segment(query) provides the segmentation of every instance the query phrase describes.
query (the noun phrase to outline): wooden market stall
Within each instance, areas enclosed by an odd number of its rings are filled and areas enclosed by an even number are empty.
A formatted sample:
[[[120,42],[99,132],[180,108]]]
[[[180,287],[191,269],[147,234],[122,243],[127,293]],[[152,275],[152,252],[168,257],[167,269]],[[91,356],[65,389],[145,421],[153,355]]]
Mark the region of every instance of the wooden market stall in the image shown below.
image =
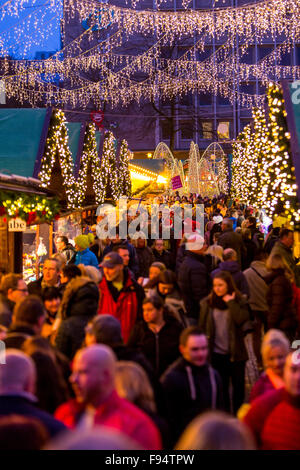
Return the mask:
[[[40,187],[40,181],[33,178],[28,178],[15,175],[7,175],[0,172],[0,269],[4,272],[8,272],[23,273],[24,279],[28,281],[39,275],[39,271],[44,257],[52,255],[53,251],[52,241],[53,221],[59,210],[59,206],[54,193],[46,189]]]

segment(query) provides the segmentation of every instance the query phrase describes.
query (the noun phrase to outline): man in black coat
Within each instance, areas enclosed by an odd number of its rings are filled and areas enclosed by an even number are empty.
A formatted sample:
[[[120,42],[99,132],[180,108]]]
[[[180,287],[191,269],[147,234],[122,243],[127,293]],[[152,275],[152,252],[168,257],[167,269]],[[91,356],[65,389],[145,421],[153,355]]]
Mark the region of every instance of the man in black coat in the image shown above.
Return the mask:
[[[81,347],[85,334],[85,328],[88,323],[97,313],[99,298],[99,290],[96,283],[85,277],[76,277],[67,284],[60,307],[61,321],[55,340],[55,346],[60,352],[70,359],[73,358],[77,350]]]
[[[237,259],[239,264],[241,265],[241,258],[244,247],[241,235],[233,231],[233,224],[231,219],[225,218],[222,223],[222,233],[218,239],[218,245],[222,246],[224,250],[227,248],[231,248],[235,250],[237,254]]]
[[[15,304],[22,300],[22,299],[28,295],[28,289],[26,284],[21,275],[13,273],[10,273],[2,276],[0,288],[1,289],[0,298],[0,324],[9,329],[11,323],[13,310],[14,310]]]
[[[155,258],[153,252],[149,246],[146,246],[146,240],[143,238],[138,238],[136,244],[136,250],[138,258],[139,264],[139,268],[138,277],[148,278],[149,276],[149,271],[150,267],[155,260]]]
[[[76,252],[76,251],[72,244],[70,244],[67,237],[63,236],[59,236],[56,240],[56,245],[59,253],[63,254],[66,258],[67,264],[71,264],[75,262]]]
[[[197,319],[199,315],[199,304],[200,300],[208,295],[212,284],[210,277],[210,273],[212,264],[212,259],[210,255],[205,255],[207,247],[203,238],[197,234],[193,234],[189,236],[188,241],[185,245],[186,254],[178,270],[178,282],[184,301],[188,316]]]
[[[173,270],[175,266],[175,257],[172,253],[165,249],[164,244],[164,240],[160,239],[155,240],[155,241],[152,249],[155,260],[155,261],[163,263],[166,267],[168,269]]]
[[[167,369],[161,379],[166,405],[166,417],[173,432],[173,438],[175,442],[189,423],[199,414],[208,410],[223,409],[223,403],[222,382],[218,372],[211,367],[207,362],[208,356],[208,342],[204,332],[194,325],[185,329],[180,336],[180,344],[179,348],[182,356]]]
[[[45,310],[42,301],[36,295],[29,295],[19,302],[14,309],[12,323],[4,340],[6,348],[10,348],[21,349],[26,339],[33,336],[40,335],[46,317],[45,314]]]
[[[155,293],[143,300],[143,320],[135,324],[127,344],[128,346],[136,349],[142,351],[145,356],[150,363],[154,370],[157,378],[159,378],[169,365],[178,357],[179,353],[178,347],[179,343],[179,337],[182,330],[182,325],[173,317],[165,306],[162,298]]]
[[[54,418],[48,413],[36,407],[35,403],[37,400],[35,396],[35,383],[36,375],[35,366],[32,360],[22,352],[11,349],[6,350],[6,364],[0,366],[0,416],[19,415],[37,419],[43,424],[51,437],[55,437],[59,433],[66,430],[64,424]]]

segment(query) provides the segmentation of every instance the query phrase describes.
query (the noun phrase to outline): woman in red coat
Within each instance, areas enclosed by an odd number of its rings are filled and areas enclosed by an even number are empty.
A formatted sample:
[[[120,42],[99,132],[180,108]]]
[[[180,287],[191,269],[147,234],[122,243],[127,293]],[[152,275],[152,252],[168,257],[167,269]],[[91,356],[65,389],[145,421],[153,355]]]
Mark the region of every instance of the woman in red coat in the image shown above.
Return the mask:
[[[288,340],[284,333],[279,330],[272,329],[268,331],[263,340],[261,350],[263,362],[265,370],[252,388],[249,401],[251,402],[260,396],[270,391],[284,387],[283,376],[284,367],[287,355],[288,355],[290,345]]]

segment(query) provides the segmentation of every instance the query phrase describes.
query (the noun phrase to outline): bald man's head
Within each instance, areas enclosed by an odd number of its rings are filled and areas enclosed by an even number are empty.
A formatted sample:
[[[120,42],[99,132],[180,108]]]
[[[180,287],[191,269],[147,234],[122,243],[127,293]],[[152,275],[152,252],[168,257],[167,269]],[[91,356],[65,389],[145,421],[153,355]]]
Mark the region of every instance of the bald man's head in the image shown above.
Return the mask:
[[[98,344],[79,350],[75,356],[73,364],[73,372],[70,378],[77,400],[83,403],[92,405],[97,407],[111,394],[115,387],[115,378],[116,358],[112,350],[107,346]]]
[[[284,370],[284,377],[285,387],[289,394],[293,396],[300,397],[300,366],[299,353],[300,352],[296,351],[291,353],[287,356],[285,365]]]
[[[226,261],[236,261],[237,259],[237,253],[234,249],[230,248],[228,248],[224,250],[223,255],[223,260]]]
[[[34,362],[21,351],[14,349],[6,349],[6,364],[0,365],[0,393],[3,394],[13,392],[26,392],[35,393],[35,386],[36,374]]]

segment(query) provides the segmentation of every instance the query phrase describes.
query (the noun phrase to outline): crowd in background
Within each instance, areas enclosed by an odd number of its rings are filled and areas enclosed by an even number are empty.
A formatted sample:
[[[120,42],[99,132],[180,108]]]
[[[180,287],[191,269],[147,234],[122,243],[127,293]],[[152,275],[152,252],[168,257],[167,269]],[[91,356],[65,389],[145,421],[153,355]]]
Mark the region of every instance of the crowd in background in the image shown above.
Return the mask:
[[[195,232],[175,240],[172,213],[169,222],[171,235],[169,240],[160,239],[164,219],[160,218],[160,233],[156,239],[121,239],[116,226],[114,237],[98,240],[96,226],[91,226],[91,233],[80,235],[73,241],[59,233],[55,240],[56,254],[44,261],[42,276],[27,285],[20,274],[3,273],[0,285],[0,338],[6,345],[6,364],[0,364],[0,449],[7,449],[201,449],[300,449],[300,359],[292,343],[300,338],[300,280],[297,262],[293,254],[294,232],[281,221],[270,225],[266,233],[261,212],[232,200],[223,195],[212,200],[194,195],[180,197],[178,193],[158,201],[169,204],[205,204],[205,234],[198,232],[194,216],[192,222]]]

